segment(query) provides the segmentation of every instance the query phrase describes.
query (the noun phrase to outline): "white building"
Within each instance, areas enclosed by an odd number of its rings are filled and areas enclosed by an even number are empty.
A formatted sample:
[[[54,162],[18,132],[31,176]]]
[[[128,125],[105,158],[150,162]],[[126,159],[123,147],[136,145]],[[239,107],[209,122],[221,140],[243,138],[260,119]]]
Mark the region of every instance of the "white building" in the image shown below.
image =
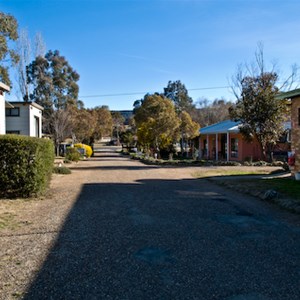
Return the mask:
[[[34,102],[9,102],[13,107],[6,107],[6,134],[17,134],[30,136],[35,137],[42,137],[42,115],[43,107]]]
[[[10,106],[9,103],[5,102],[5,92],[9,92],[10,90],[10,88],[6,85],[1,82],[0,83],[0,134],[5,134],[6,132],[6,123],[5,112],[5,108]]]

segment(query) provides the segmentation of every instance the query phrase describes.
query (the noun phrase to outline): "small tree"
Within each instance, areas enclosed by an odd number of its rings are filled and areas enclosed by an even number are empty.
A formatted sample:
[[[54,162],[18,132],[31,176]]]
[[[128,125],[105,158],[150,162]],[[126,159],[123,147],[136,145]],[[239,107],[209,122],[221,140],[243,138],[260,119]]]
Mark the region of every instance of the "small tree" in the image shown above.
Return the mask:
[[[282,102],[276,98],[280,90],[277,86],[278,82],[278,74],[273,70],[269,71],[265,71],[265,66],[262,46],[260,44],[256,56],[256,64],[246,68],[246,74],[243,73],[241,67],[234,78],[233,91],[237,98],[237,103],[230,108],[230,117],[236,121],[240,121],[241,125],[240,130],[244,137],[249,140],[256,139],[261,147],[262,156],[266,159],[267,153],[271,148],[279,139],[283,132],[283,125],[286,108]],[[294,74],[288,78],[293,80]],[[289,80],[284,82],[288,84]]]
[[[120,112],[111,112],[113,123],[113,130],[117,140],[117,145],[121,144],[120,143],[120,132],[122,132],[122,128],[124,124],[125,119],[121,114]]]
[[[64,141],[67,137],[71,136],[72,130],[72,128],[71,115],[69,111],[64,109],[58,109],[53,112],[51,116],[48,124],[49,128],[49,132],[53,133],[52,134],[53,139],[55,143],[57,155],[59,155],[59,144]]]
[[[136,125],[137,129],[137,135],[139,144],[148,152],[152,147],[155,151],[160,151],[161,149],[166,148],[171,145],[175,141],[177,141],[178,137],[179,118],[177,116],[175,110],[174,105],[171,100],[159,95],[156,94],[152,95],[146,95],[140,107],[136,109],[135,120]]]

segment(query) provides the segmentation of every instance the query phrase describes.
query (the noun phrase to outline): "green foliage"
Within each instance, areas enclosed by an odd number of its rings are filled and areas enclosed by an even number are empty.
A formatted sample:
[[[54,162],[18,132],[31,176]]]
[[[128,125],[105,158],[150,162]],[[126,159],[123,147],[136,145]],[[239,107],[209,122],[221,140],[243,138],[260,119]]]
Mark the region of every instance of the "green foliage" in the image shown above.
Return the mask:
[[[179,120],[176,114],[172,101],[157,94],[152,95],[146,95],[140,107],[136,109],[135,120],[137,128],[137,133],[138,141],[147,151],[151,148],[160,150],[161,149],[166,148],[178,139]]]
[[[102,106],[100,107],[95,107],[92,112],[96,120],[95,128],[93,134],[93,138],[96,139],[100,139],[103,137],[107,136],[111,136],[113,125],[113,121],[111,113],[108,107],[106,106]]]
[[[133,134],[131,130],[126,130],[126,131],[121,133],[120,138],[121,143],[126,145],[126,147],[131,147],[135,146],[136,143],[134,134]]]
[[[81,142],[90,144],[94,142],[92,137],[96,126],[96,117],[92,112],[91,110],[86,109],[82,108],[78,108],[72,107],[72,132],[76,137],[77,140]]]
[[[65,159],[69,161],[73,161],[78,162],[80,160],[81,156],[82,155],[78,152],[77,148],[73,147],[69,147],[67,148],[67,152],[65,158]]]
[[[11,82],[9,76],[9,72],[8,68],[9,68],[8,62],[16,63],[18,60],[18,56],[14,50],[10,49],[10,41],[16,41],[18,37],[17,26],[18,28],[17,20],[11,15],[0,12],[0,81],[10,86]]]
[[[231,118],[242,123],[240,130],[244,137],[248,140],[255,138],[257,139],[261,146],[262,152],[265,158],[268,145],[274,145],[279,139],[283,132],[283,128],[284,114],[285,110],[282,102],[276,99],[276,95],[278,94],[278,89],[275,85],[278,78],[276,73],[264,72],[256,76],[246,76],[241,81],[241,96],[234,107],[230,111]]]
[[[173,82],[169,81],[167,86],[164,90],[164,96],[170,99],[174,102],[175,108],[177,113],[184,111],[190,112],[194,109],[193,102],[192,98],[188,95],[188,91],[185,86],[186,85],[182,84],[180,80],[178,80]]]
[[[53,168],[53,173],[60,174],[71,174],[71,170],[68,168],[64,166],[57,166]]]
[[[46,53],[45,57],[39,56],[27,67],[27,71],[28,83],[34,86],[33,92],[30,95],[30,99],[43,106],[44,108],[44,115],[46,118],[50,116],[54,109],[64,109],[70,105],[76,105],[77,103],[79,88],[77,84],[79,77],[78,73],[71,67],[65,57],[60,55],[59,50],[51,51],[51,50]]]
[[[181,138],[185,140],[189,140],[194,138],[199,135],[199,133],[200,125],[192,120],[191,116],[186,112],[184,110],[180,115],[180,120],[181,120],[179,129],[180,127]]]
[[[86,157],[88,158],[92,156],[93,152],[92,148],[88,145],[80,143],[79,144],[75,144],[74,147],[78,148],[82,148],[85,149]]]
[[[10,135],[0,136],[0,197],[29,197],[33,195],[38,195],[44,193],[50,181],[53,167],[54,157],[54,149],[52,141],[44,139],[30,137]]]

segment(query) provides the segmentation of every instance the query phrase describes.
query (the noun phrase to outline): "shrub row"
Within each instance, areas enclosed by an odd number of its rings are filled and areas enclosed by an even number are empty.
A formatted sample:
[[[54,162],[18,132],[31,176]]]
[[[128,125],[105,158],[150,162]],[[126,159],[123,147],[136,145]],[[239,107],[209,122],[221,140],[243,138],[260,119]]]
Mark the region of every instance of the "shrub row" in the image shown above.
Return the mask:
[[[153,159],[155,158],[145,156],[144,154],[130,153],[131,160],[132,159],[139,160],[146,164],[163,165],[185,165],[190,166],[188,165],[209,166],[264,166],[272,166],[281,167],[285,170],[289,170],[287,163],[286,163],[279,161],[275,161],[271,163],[270,163],[263,161],[252,162],[244,161],[246,162],[228,161],[224,161],[202,160],[195,160],[191,159],[177,160],[173,160]]]
[[[53,168],[54,158],[54,146],[51,140],[15,135],[4,135],[0,137],[0,196],[12,198],[19,197],[27,197],[40,195],[44,193],[50,181]]]

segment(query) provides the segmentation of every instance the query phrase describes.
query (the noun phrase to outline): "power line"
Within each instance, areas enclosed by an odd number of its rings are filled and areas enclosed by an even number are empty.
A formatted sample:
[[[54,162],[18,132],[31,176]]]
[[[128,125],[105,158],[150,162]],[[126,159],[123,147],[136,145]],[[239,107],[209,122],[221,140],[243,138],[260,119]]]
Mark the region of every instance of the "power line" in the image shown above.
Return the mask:
[[[127,92],[129,93],[123,93],[109,94],[105,94],[89,95],[81,96],[78,98],[92,98],[107,97],[124,96],[142,95],[149,93],[150,92]],[[230,88],[230,86],[221,86],[219,87],[207,87],[197,88],[187,89],[188,91],[205,90],[221,89]]]

